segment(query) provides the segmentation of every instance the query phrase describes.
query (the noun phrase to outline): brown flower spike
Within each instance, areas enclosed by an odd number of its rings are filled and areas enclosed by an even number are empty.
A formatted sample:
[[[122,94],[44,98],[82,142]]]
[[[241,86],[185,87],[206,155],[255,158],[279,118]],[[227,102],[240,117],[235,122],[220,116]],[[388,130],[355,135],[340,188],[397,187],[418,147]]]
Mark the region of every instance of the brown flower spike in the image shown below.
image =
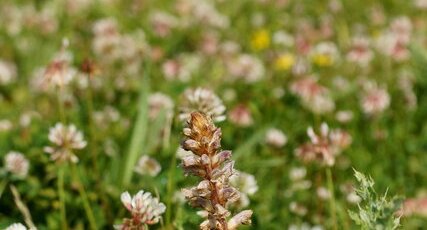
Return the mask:
[[[194,153],[183,158],[182,165],[186,175],[192,175],[200,177],[202,180],[198,185],[187,189],[182,189],[186,198],[192,206],[204,209],[207,214],[207,220],[200,224],[200,229],[205,230],[232,230],[243,224],[251,224],[251,219],[252,211],[248,209],[237,214],[228,221],[228,217],[232,214],[227,209],[227,204],[235,202],[240,198],[240,192],[229,184],[229,178],[234,172],[234,161],[231,160],[231,151],[224,150],[220,150],[221,133],[221,129],[216,127],[210,117],[198,112],[193,112],[188,122],[188,127],[184,128],[183,132],[186,137],[182,144],[183,149]]]

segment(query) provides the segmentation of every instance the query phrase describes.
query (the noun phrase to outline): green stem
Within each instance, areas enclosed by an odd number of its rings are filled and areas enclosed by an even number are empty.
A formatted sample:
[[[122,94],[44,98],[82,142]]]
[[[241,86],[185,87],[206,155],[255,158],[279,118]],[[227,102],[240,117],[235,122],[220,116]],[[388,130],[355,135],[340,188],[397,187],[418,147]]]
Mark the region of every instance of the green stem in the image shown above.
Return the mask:
[[[332,177],[331,168],[327,166],[326,171],[327,179],[327,183],[330,194],[330,214],[332,218],[333,224],[333,229],[336,230],[338,229],[337,225],[336,208],[335,198],[334,191],[334,186]]]
[[[338,210],[340,221],[343,225],[343,229],[345,230],[349,230],[350,229],[350,225],[349,224],[347,212],[346,210],[348,210],[347,207],[341,208],[343,207],[339,206],[338,207],[339,210]]]
[[[64,125],[66,124],[66,120],[65,111],[64,105],[62,101],[61,96],[63,92],[63,90],[62,86],[59,86],[57,92],[57,99],[59,114],[59,119]]]
[[[170,168],[168,177],[167,192],[168,195],[167,200],[167,207],[168,207],[166,211],[166,224],[168,227],[171,223],[171,211],[172,213],[171,205],[173,197],[173,194],[175,189],[174,179],[176,164],[176,153],[173,153],[172,160],[170,166]]]
[[[9,181],[5,178],[0,184],[0,199],[2,195],[2,193],[3,193],[6,186],[8,182]]]
[[[66,230],[68,229],[66,215],[65,201],[64,182],[64,169],[65,165],[60,165],[58,173],[58,192],[60,200],[60,209],[61,221],[62,229]]]
[[[92,155],[94,171],[98,173],[97,157],[97,153],[95,135],[95,130],[93,116],[94,109],[93,104],[92,88],[91,81],[91,76],[92,75],[88,74],[88,78],[87,99],[87,105],[88,109],[87,113],[89,126],[89,134],[90,142],[89,149],[90,147],[90,152]]]
[[[93,212],[89,203],[88,199],[84,186],[81,182],[80,177],[78,174],[78,172],[75,164],[71,164],[71,169],[73,174],[74,180],[78,181],[77,182],[77,186],[80,194],[81,200],[82,198],[84,208],[89,221],[90,227],[93,230],[99,229],[97,227],[97,226]]]
[[[169,149],[169,141],[171,132],[171,128],[172,118],[168,117],[167,113],[166,116],[166,126],[164,128],[163,143],[162,142],[163,149]]]

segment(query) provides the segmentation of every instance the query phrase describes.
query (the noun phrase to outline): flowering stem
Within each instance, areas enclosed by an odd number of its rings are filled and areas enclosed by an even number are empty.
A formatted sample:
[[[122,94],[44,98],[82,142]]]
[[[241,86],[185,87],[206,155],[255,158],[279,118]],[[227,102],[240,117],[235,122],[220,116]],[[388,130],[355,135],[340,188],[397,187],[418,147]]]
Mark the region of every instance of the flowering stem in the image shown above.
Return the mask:
[[[82,184],[75,164],[71,164],[71,168],[73,175],[74,179],[77,181],[77,185],[80,195],[80,196],[82,199],[84,208],[89,221],[90,227],[93,230],[99,229],[97,227],[97,226],[93,213],[93,212],[89,203],[87,195],[83,184]]]
[[[333,229],[336,230],[338,229],[337,225],[336,210],[335,198],[334,191],[334,186],[332,177],[331,168],[329,167],[326,168],[327,182],[328,188],[331,196],[330,199],[330,212],[333,222]]]
[[[62,229],[66,230],[68,229],[66,217],[65,201],[64,182],[64,169],[65,165],[60,165],[58,172],[58,192],[60,200],[60,209],[61,221]]]

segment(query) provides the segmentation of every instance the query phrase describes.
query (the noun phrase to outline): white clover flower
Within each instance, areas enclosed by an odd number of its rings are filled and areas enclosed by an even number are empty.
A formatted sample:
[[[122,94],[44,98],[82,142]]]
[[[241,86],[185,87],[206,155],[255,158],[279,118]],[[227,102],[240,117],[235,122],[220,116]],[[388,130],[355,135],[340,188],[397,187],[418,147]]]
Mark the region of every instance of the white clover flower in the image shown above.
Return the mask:
[[[258,189],[258,187],[254,178],[253,175],[248,174],[244,173],[242,174],[247,174],[242,176],[241,173],[236,170],[235,174],[233,174],[230,178],[230,184],[235,187],[239,190],[239,195],[238,200],[234,203],[231,205],[239,208],[244,208],[250,205],[250,200],[249,196],[253,195]],[[247,176],[251,177],[253,178],[248,178]]]
[[[49,141],[56,145],[55,147],[45,147],[44,150],[49,154],[51,154],[51,159],[55,161],[70,161],[74,163],[78,162],[78,158],[73,154],[73,150],[83,149],[88,143],[84,140],[82,132],[78,131],[74,125],[65,126],[61,123],[57,123],[53,128],[50,128],[48,137]]]
[[[303,105],[308,109],[317,114],[322,114],[330,112],[335,109],[335,103],[328,89],[318,83],[318,79],[312,76],[297,79],[291,84],[290,89],[291,92],[299,96],[302,100]]]
[[[230,181],[231,185],[237,188],[241,193],[245,193],[246,194],[251,195],[255,194],[258,190],[257,182],[254,176],[253,175],[236,170],[234,174],[230,177]]]
[[[346,199],[349,203],[354,204],[356,204],[360,202],[361,200],[360,196],[357,195],[356,192],[352,192],[346,195]]]
[[[305,216],[307,214],[308,210],[305,206],[301,204],[294,201],[290,203],[289,208],[291,212],[296,214],[300,216]]]
[[[271,146],[279,148],[284,146],[287,142],[287,136],[280,130],[278,129],[272,128],[268,130],[267,131],[265,139],[265,142]]]
[[[164,204],[160,202],[157,198],[152,197],[151,193],[140,190],[136,195],[132,197],[129,192],[125,192],[121,194],[121,200],[124,206],[131,212],[132,218],[130,219],[125,218],[123,224],[114,226],[115,229],[119,229],[123,230],[130,229],[145,229],[144,226],[146,224],[150,225],[158,223],[160,219],[162,214],[165,212],[166,208]]]
[[[386,31],[379,36],[376,42],[376,46],[379,51],[384,55],[392,57],[395,61],[399,62],[407,60],[410,56],[410,52],[407,46],[410,38],[410,34],[400,34],[389,31]]]
[[[55,60],[49,64],[46,68],[44,74],[44,79],[48,84],[56,86],[63,86],[69,84],[77,72],[74,68],[69,67],[67,62],[63,60]]]
[[[328,189],[324,187],[318,187],[316,191],[318,197],[323,200],[327,200],[330,199],[331,195]]]
[[[174,103],[172,99],[167,95],[158,92],[158,93],[151,94],[148,99],[149,109],[149,115],[150,119],[155,119],[163,109],[166,113],[166,117],[170,119],[171,118],[173,117],[173,113]]]
[[[64,38],[61,50],[56,54],[52,61],[48,64],[44,70],[43,77],[43,83],[48,86],[57,86],[61,87],[68,84],[72,81],[74,77],[77,73],[77,70],[71,67],[71,63],[73,59],[72,53],[66,50],[69,44],[69,40],[65,39]],[[42,86],[46,87],[46,85]]]
[[[5,157],[4,159],[5,163],[5,167],[6,171],[23,178],[27,176],[29,169],[29,162],[22,153],[16,152],[14,151],[10,151]]]
[[[362,109],[366,115],[374,115],[378,114],[382,112],[389,107],[391,101],[390,96],[386,89],[382,88],[379,88],[375,83],[369,82],[368,82],[365,87],[365,91],[362,97],[360,102]]]
[[[27,229],[23,224],[19,223],[15,223],[11,225],[6,228],[5,230],[27,230]]]
[[[321,125],[319,134],[315,133],[312,127],[307,128],[307,134],[311,141],[302,145],[295,150],[295,155],[299,158],[305,162],[309,162],[316,161],[319,163],[329,166],[333,166],[335,163],[335,157],[341,153],[341,151],[348,147],[351,143],[352,140],[350,134],[344,131],[337,129],[330,130],[326,123],[322,123]]]
[[[201,112],[211,117],[214,121],[219,122],[225,120],[225,116],[224,113],[226,109],[221,99],[212,91],[208,89],[204,88],[198,88],[194,89],[188,89],[184,92],[183,99],[180,109],[180,113],[179,117],[181,121],[187,121],[190,117],[190,113],[197,111]]]
[[[427,9],[427,0],[413,0],[415,7],[420,8],[418,9],[423,9],[423,10]]]
[[[307,171],[305,167],[294,167],[290,169],[289,176],[292,181],[298,181],[304,179],[307,173]]]
[[[115,108],[115,107],[108,105],[103,108],[103,109],[98,111],[94,111],[93,116],[94,122],[98,128],[104,130],[108,128],[110,124],[116,122],[120,121],[121,115],[119,111]]]
[[[16,68],[15,64],[11,62],[8,62],[0,60],[0,85],[3,85],[8,84],[16,80],[17,71]]]
[[[2,119],[4,120],[0,120],[0,132],[4,132],[9,131],[13,128],[13,125],[11,121],[6,119]]]
[[[352,40],[352,46],[350,50],[347,55],[347,60],[351,62],[356,63],[362,66],[365,66],[370,63],[374,56],[374,54],[370,47],[370,42],[368,38],[364,37],[354,37]]]
[[[252,125],[254,123],[251,112],[247,106],[243,104],[241,104],[236,106],[229,112],[228,117],[230,122],[238,126],[243,127],[248,127]]]
[[[213,27],[220,28],[225,29],[223,28],[228,28],[230,24],[229,19],[227,16],[219,12],[216,8],[212,1],[204,0],[187,0],[186,2],[190,12],[188,12],[191,17],[187,19],[190,25],[194,22]]]
[[[232,60],[226,63],[229,73],[236,79],[241,79],[248,83],[252,83],[256,82],[260,80],[264,77],[265,72],[265,68],[262,62],[258,57],[252,56],[248,54],[243,54]]]
[[[194,74],[199,70],[201,63],[201,58],[202,58],[199,54],[185,53],[181,53],[177,58],[168,60],[163,63],[162,69],[165,79],[169,81],[174,80],[178,80],[182,82],[188,82]]]
[[[160,37],[165,37],[169,35],[172,29],[178,25],[178,19],[174,16],[168,13],[169,12],[159,11],[155,11],[149,16],[149,20],[155,34]]]
[[[277,31],[273,34],[273,43],[287,47],[292,47],[295,43],[293,36],[285,31],[281,30]]]
[[[92,47],[93,50],[96,55],[103,56],[107,61],[111,61],[116,57],[114,57],[116,49],[120,42],[121,36],[119,32],[116,20],[112,18],[105,18],[99,20],[95,22],[92,29],[95,36],[93,40]]]
[[[161,170],[161,166],[158,162],[157,160],[146,155],[143,155],[139,160],[136,166],[135,167],[135,172],[136,172],[142,175],[149,175],[153,177],[157,175],[158,175]]]
[[[353,116],[354,116],[352,111],[348,110],[340,110],[342,111],[337,111],[336,116],[335,114],[335,119],[340,122],[342,123],[346,123],[350,122],[353,118]]]
[[[177,190],[179,191],[175,191],[172,197],[173,202],[174,202],[178,204],[184,204],[186,200],[185,197],[185,195],[181,192],[183,191]]]

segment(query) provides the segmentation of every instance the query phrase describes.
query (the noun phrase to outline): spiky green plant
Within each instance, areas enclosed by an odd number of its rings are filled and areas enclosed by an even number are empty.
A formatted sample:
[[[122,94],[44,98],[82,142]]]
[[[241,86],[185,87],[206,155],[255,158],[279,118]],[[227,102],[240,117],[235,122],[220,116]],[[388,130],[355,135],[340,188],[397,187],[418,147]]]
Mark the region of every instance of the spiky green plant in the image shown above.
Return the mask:
[[[359,183],[359,186],[356,190],[357,195],[363,200],[358,204],[358,212],[356,212],[349,210],[350,217],[354,220],[357,225],[360,225],[362,230],[392,230],[399,229],[400,225],[400,216],[396,215],[396,212],[399,208],[401,204],[401,199],[395,196],[390,199],[387,198],[387,192],[383,195],[378,195],[374,188],[374,181],[370,176],[368,177],[354,169],[356,178]]]

